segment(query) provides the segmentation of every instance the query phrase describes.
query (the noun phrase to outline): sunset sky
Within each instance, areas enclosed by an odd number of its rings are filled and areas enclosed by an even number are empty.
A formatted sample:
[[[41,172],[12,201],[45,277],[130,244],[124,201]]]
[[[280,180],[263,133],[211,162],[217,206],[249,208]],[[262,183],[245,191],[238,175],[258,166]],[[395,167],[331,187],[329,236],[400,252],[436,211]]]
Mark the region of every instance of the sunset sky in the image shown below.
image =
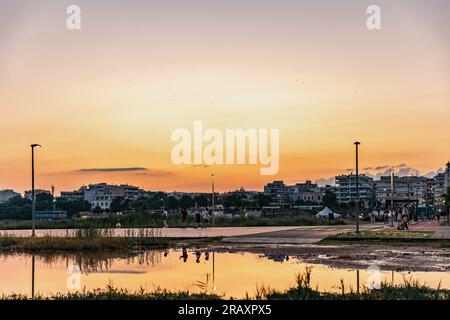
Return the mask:
[[[217,190],[224,191],[241,187],[260,190],[269,181],[281,179],[288,183],[330,178],[354,166],[354,140],[361,140],[361,167],[393,166],[417,169],[423,174],[440,169],[450,158],[450,76],[450,1],[400,0],[396,1],[332,0],[307,1],[291,0],[129,0],[66,1],[62,0],[0,0],[0,189],[11,188],[21,192],[30,187],[30,143],[40,143],[44,147],[37,151],[37,187],[48,189],[55,184],[57,192],[76,189],[83,184],[102,182],[135,184],[149,190],[207,191],[210,187],[210,172],[217,172]],[[170,153],[174,143],[170,141],[171,132],[178,128],[192,129],[194,119],[202,121],[206,128],[255,128],[280,129],[280,172],[275,176],[260,176],[260,166],[177,166],[171,163]],[[369,31],[366,27],[366,7],[372,4],[380,5],[382,12],[382,31]],[[66,29],[66,8],[72,4],[80,5],[82,14],[82,30]]]

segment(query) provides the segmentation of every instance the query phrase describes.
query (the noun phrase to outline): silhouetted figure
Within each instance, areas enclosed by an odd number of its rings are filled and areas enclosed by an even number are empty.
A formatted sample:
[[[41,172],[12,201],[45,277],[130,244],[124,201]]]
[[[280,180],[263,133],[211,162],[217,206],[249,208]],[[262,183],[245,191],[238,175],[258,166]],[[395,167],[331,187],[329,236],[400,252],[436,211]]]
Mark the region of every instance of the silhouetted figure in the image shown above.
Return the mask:
[[[164,207],[163,214],[163,226],[164,228],[168,228],[168,222],[167,224],[168,216],[168,212]]]
[[[188,257],[188,253],[186,247],[183,247],[182,250],[182,254],[179,259],[181,259],[184,261],[182,262],[187,262]]]
[[[181,218],[183,226],[184,227],[188,226],[187,225],[187,221],[188,213],[186,208],[183,208],[181,211]]]
[[[200,228],[201,224],[201,214],[199,209],[197,207],[196,209],[195,217],[196,223],[196,227],[199,228]]]
[[[205,228],[209,226],[209,215],[207,209],[204,209],[202,212],[203,223],[203,227]]]
[[[408,220],[409,216],[408,211],[406,207],[405,205],[402,210],[401,221],[398,227],[398,230],[409,230],[408,225]]]
[[[196,258],[196,263],[200,263],[201,253],[201,251],[200,250],[196,250],[195,252]]]

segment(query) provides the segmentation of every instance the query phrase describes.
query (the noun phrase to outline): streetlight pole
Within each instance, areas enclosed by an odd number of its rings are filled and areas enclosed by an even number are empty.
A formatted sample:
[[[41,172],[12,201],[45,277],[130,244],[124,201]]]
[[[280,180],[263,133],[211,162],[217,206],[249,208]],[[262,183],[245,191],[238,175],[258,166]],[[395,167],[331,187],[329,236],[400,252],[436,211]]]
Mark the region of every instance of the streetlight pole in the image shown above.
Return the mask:
[[[41,147],[41,145],[37,144],[33,144],[31,145],[32,157],[32,235],[34,238],[35,234],[36,219],[35,214],[35,177],[34,158],[34,149],[37,147]]]
[[[394,209],[394,171],[395,170],[391,169],[391,227],[395,226],[394,225],[394,218],[395,214]]]
[[[359,156],[358,154],[360,142],[357,141],[353,144],[355,144],[356,150],[356,232],[358,235],[360,231],[359,230]]]
[[[213,172],[212,174],[211,172],[211,177],[212,195],[212,211],[213,227],[215,227],[215,191],[214,178],[216,175],[217,174]]]

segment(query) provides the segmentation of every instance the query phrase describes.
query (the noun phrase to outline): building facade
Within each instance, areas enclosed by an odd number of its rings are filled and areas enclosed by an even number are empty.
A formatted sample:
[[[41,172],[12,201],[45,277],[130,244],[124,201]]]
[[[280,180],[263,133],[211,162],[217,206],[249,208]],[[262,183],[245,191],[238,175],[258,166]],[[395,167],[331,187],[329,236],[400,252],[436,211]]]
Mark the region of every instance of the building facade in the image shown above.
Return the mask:
[[[418,176],[401,176],[403,177],[395,176],[393,178],[393,194],[392,191],[392,187],[391,176],[382,176],[379,180],[375,181],[375,189],[376,199],[379,204],[384,207],[389,207],[392,200],[394,204],[405,203],[415,202],[421,205],[426,203],[429,199],[430,195],[430,191],[433,180],[426,177]]]
[[[325,190],[317,185],[308,180],[304,183],[299,183],[293,186],[293,190],[292,197],[293,202],[301,202],[305,203],[320,204],[322,200]]]
[[[283,181],[273,181],[272,183],[268,183],[264,188],[264,194],[265,194],[271,197],[272,201],[270,204],[272,206],[278,206],[282,208],[286,208],[291,206],[292,202],[291,192],[291,188],[285,185]]]
[[[0,203],[4,203],[9,201],[12,198],[18,196],[20,196],[20,194],[12,190],[8,189],[6,190],[0,190]]]
[[[47,190],[37,189],[35,189],[35,196],[36,196],[40,194],[46,194],[51,195],[51,192]],[[24,192],[24,198],[31,201],[32,199],[32,191],[30,190],[28,190]]]
[[[92,184],[88,186],[82,186],[79,190],[67,192],[61,192],[61,198],[66,199],[70,201],[77,200],[85,200],[91,204],[92,208],[96,208],[98,207],[103,210],[110,209],[112,201],[117,197],[120,197],[131,200],[136,200],[143,195],[144,191],[137,187],[129,185],[111,185],[104,183],[100,183],[98,184]]]
[[[352,175],[344,175],[336,176],[336,198],[338,204],[347,204],[356,202],[356,175],[350,174]],[[375,200],[374,184],[374,180],[370,177],[364,174],[358,176],[359,200],[361,204],[367,205]]]
[[[450,188],[450,162],[448,162],[445,170],[443,173],[439,173],[435,176],[433,186],[433,190],[434,202],[439,205],[444,205],[444,195],[447,191],[448,188]]]

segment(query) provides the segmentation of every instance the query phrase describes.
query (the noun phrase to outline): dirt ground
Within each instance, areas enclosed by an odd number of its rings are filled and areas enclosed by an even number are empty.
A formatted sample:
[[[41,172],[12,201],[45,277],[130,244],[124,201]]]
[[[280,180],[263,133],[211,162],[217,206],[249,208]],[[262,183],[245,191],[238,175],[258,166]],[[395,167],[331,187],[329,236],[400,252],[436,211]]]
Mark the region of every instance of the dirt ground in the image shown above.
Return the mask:
[[[355,269],[366,268],[371,265],[377,265],[385,270],[400,271],[450,271],[450,248],[433,247],[421,245],[314,245],[243,245],[220,246],[215,248],[217,251],[228,252],[240,252],[244,251],[263,255],[276,260],[281,260],[286,257],[294,257],[306,263],[317,264],[323,264],[331,267]]]

